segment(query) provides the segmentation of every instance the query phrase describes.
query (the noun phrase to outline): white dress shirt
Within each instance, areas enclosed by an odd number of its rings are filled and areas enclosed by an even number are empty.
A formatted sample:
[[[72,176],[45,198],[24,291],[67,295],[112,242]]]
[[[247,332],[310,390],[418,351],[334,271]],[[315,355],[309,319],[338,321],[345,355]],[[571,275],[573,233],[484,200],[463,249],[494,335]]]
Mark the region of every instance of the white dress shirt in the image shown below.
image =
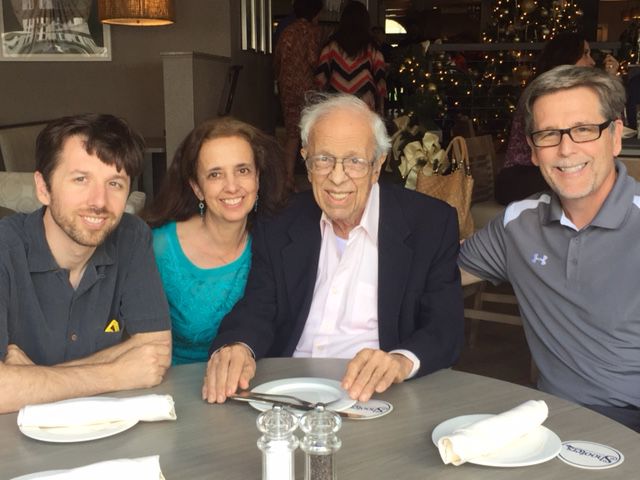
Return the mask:
[[[379,213],[379,188],[377,182],[372,188],[361,221],[349,234],[348,239],[342,239],[335,234],[331,220],[323,213],[320,222],[321,235],[322,239],[315,287],[309,314],[299,342],[293,354],[294,357],[319,357],[352,358],[363,348],[379,349],[378,324],[378,235]],[[419,359],[413,353],[406,350],[394,350],[393,353],[401,353],[413,362],[413,367],[409,377],[415,375],[420,365]]]

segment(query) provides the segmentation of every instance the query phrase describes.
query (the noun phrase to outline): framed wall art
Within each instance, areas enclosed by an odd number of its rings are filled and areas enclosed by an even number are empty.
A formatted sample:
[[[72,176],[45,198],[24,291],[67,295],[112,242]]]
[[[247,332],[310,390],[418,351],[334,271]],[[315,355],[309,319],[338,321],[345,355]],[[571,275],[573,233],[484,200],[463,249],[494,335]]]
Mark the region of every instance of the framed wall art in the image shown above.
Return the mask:
[[[0,0],[0,61],[111,61],[111,43],[109,26],[101,24],[98,19],[96,2],[92,0]]]

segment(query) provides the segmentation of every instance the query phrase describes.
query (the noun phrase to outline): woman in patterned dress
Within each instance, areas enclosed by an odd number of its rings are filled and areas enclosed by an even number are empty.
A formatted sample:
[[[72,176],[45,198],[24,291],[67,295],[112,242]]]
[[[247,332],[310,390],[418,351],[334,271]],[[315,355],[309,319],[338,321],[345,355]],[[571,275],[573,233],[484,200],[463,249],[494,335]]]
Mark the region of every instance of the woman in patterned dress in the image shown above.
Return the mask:
[[[316,85],[322,90],[352,94],[357,96],[367,103],[371,109],[384,116],[384,102],[386,95],[385,60],[382,54],[376,47],[375,41],[370,32],[370,17],[366,8],[361,2],[353,1],[346,6],[341,16],[338,28],[321,51],[316,70]]]

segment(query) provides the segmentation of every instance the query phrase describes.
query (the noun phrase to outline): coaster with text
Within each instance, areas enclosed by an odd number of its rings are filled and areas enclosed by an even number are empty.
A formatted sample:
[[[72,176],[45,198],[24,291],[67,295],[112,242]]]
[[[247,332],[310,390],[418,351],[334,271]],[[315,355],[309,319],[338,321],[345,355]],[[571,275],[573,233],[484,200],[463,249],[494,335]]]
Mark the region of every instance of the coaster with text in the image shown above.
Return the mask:
[[[572,466],[585,469],[606,469],[615,467],[624,462],[624,455],[618,450],[612,447],[597,443],[586,441],[573,440],[562,442],[562,448],[558,456],[564,462]]]
[[[354,413],[364,416],[361,418],[356,419],[358,420],[367,420],[381,417],[389,413],[393,410],[393,405],[387,401],[373,399],[366,402],[358,402],[343,412]]]

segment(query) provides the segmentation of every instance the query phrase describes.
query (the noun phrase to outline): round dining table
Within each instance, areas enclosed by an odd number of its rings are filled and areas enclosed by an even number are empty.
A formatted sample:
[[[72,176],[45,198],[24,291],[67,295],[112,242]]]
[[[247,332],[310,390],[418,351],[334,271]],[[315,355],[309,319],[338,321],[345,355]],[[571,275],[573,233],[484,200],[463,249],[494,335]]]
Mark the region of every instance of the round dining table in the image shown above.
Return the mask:
[[[570,402],[536,390],[495,379],[447,369],[390,387],[387,391],[374,397],[391,403],[394,409],[383,417],[364,420],[345,419],[338,434],[343,443],[335,458],[338,478],[354,480],[514,479],[584,479],[589,472],[569,465],[557,458],[535,465],[513,468],[488,467],[467,463],[460,466],[444,465],[431,439],[432,429],[445,420],[468,414],[496,414],[532,399],[542,399],[549,405],[549,415],[544,424],[563,440],[584,440],[614,447],[625,455],[623,464],[603,472],[592,472],[589,478],[625,479],[638,478],[640,470],[640,434],[599,414]],[[162,471],[167,480],[234,480],[261,479],[261,453],[256,444],[260,434],[256,427],[258,412],[248,404],[232,401],[212,406],[201,399],[201,390],[205,364],[192,364],[172,368],[161,385],[151,389],[122,392],[107,395],[122,397],[152,393],[173,395],[178,421],[142,422],[130,429],[108,438],[76,443],[48,443],[25,437],[17,427],[17,413],[0,415],[0,480],[36,472],[71,468],[105,460],[159,455]],[[340,380],[345,370],[346,361],[335,359],[270,358],[259,361],[252,387],[273,380],[297,377],[321,377]],[[299,449],[296,454],[296,478],[303,479],[304,455]]]

